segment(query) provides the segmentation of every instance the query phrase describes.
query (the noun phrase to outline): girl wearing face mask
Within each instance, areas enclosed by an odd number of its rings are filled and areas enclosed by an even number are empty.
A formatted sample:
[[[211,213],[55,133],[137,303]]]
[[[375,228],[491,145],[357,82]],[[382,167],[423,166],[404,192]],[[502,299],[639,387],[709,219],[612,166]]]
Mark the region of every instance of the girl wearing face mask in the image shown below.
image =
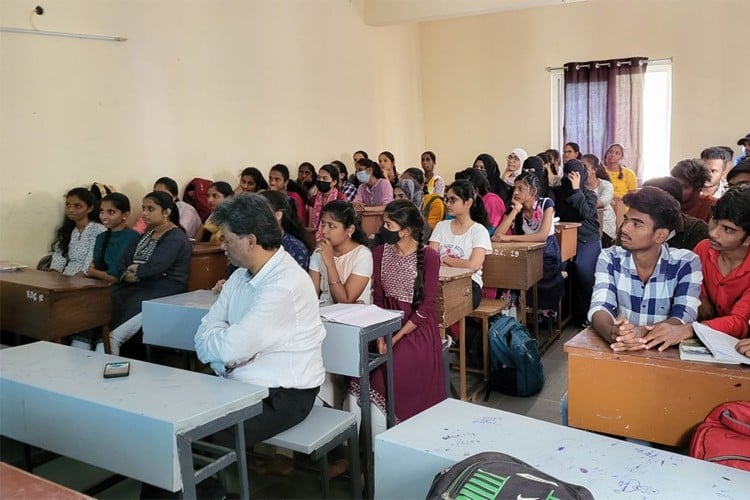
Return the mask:
[[[315,237],[317,242],[323,239],[323,229],[320,225],[321,214],[324,206],[330,201],[339,200],[346,200],[346,196],[337,189],[339,173],[337,168],[329,163],[321,167],[318,173],[316,180],[317,193],[310,199],[309,216],[309,226],[316,229]]]
[[[386,205],[393,200],[393,188],[389,181],[385,179],[379,164],[369,159],[361,159],[357,162],[356,169],[356,176],[360,184],[358,188],[353,202],[356,209],[360,210],[365,206],[382,206]]]
[[[425,244],[422,232],[423,222],[419,209],[407,200],[396,200],[386,205],[380,234],[385,244],[376,247],[373,253],[373,302],[383,308],[403,311],[403,326],[393,336],[393,354],[394,402],[396,419],[403,421],[445,399],[441,343],[434,312],[439,290],[438,276],[441,259],[436,251]],[[385,430],[386,400],[386,390],[384,365],[372,372],[370,389],[379,395],[372,398],[373,435]],[[356,408],[360,388],[357,380],[352,380],[346,404],[350,408]],[[386,353],[386,344],[383,337],[377,340],[378,352]]]

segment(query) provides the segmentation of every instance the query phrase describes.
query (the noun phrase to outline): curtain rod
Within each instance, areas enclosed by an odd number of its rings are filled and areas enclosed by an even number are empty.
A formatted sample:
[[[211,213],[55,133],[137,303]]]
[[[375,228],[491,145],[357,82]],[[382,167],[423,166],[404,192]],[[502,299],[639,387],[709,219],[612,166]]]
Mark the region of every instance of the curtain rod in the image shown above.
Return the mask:
[[[60,32],[30,29],[6,27],[0,27],[0,32],[4,32],[24,34],[33,34],[38,35],[62,37],[84,39],[107,41],[123,42],[128,39],[125,37],[113,36],[97,35],[76,33]]]
[[[648,59],[649,64],[650,63],[663,63],[672,62],[672,58],[670,56],[669,58],[655,59]],[[546,71],[550,72],[555,71],[563,71],[565,67],[545,67]]]

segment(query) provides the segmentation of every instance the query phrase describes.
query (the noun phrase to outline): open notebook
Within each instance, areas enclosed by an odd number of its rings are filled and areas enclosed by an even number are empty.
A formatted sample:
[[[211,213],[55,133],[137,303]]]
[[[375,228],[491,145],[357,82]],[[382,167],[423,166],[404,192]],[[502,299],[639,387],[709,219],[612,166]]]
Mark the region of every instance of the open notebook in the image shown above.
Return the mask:
[[[370,326],[397,318],[401,318],[403,313],[401,311],[387,310],[374,305],[354,304],[334,304],[332,305],[320,307],[320,315],[322,319],[327,321],[362,327]]]
[[[704,359],[690,358],[693,360],[729,364],[750,364],[750,358],[741,354],[736,350],[736,346],[739,341],[737,338],[709,327],[703,324],[695,322],[693,325],[693,329],[697,336],[709,351],[712,356]],[[683,348],[681,346],[681,358]]]

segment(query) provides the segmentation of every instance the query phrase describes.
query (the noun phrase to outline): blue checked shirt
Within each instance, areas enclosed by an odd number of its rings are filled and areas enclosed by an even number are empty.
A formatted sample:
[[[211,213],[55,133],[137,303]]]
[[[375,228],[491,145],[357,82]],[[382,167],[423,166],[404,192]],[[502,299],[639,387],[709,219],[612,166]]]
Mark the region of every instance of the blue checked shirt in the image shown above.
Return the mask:
[[[684,323],[696,321],[700,298],[702,275],[701,263],[697,255],[688,250],[670,248],[662,244],[661,255],[652,275],[645,285],[640,279],[630,251],[615,246],[602,250],[596,264],[595,283],[588,317],[591,322],[594,313],[601,310],[609,313],[614,318],[623,317],[636,326],[652,325],[673,317]]]

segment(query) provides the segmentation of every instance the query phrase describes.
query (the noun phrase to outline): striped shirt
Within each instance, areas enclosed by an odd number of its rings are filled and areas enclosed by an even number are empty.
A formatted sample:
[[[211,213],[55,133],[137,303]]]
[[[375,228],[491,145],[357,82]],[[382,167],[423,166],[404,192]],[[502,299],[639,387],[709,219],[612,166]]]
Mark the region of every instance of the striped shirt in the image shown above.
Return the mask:
[[[671,248],[662,244],[661,254],[653,273],[645,284],[640,279],[631,252],[618,246],[614,246],[601,251],[597,263],[595,275],[595,283],[588,317],[591,322],[594,313],[601,310],[609,313],[615,319],[622,316],[635,326],[651,325],[673,317],[685,324],[695,321],[700,303],[700,294],[702,278],[702,268],[698,256],[689,250]]]

